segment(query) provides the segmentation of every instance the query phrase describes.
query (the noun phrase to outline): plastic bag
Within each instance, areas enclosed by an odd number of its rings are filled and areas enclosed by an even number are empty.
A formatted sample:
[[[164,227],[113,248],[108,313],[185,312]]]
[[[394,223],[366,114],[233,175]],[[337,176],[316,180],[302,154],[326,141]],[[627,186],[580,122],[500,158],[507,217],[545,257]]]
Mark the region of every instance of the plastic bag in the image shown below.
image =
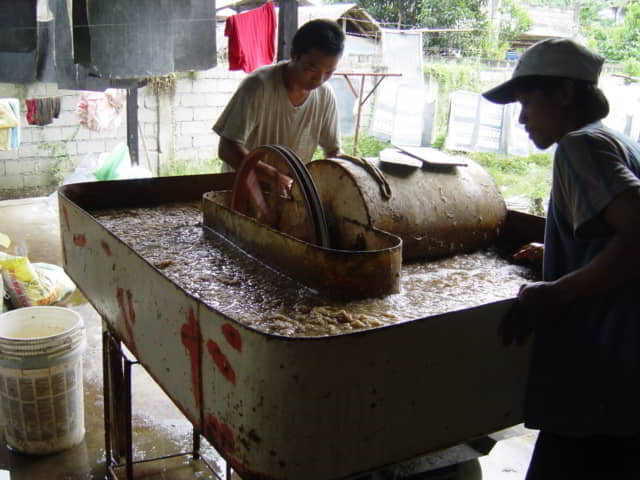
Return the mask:
[[[68,300],[71,295],[75,292],[76,288],[75,284],[60,266],[46,263],[33,263],[32,266],[33,266],[41,281],[46,278],[55,286],[56,296],[55,304],[61,304]]]
[[[76,112],[81,125],[95,131],[113,130],[119,127],[121,122],[121,112],[125,104],[126,94],[124,90],[114,89],[108,89],[104,92],[82,92],[76,108]]]
[[[131,165],[131,162],[127,145],[121,142],[109,153],[102,153],[99,157],[102,163],[99,169],[94,172],[95,177],[99,180],[110,180],[144,178],[148,178],[152,177],[152,172],[145,168],[138,165]]]
[[[128,148],[125,143],[121,142],[108,154],[101,154],[101,160],[103,160],[101,167],[94,172],[96,178],[101,181],[108,180],[115,180],[120,178],[118,171],[124,163],[126,165],[130,164],[130,160]]]
[[[41,280],[38,274],[26,257],[8,255],[0,252],[0,265],[5,286],[9,294],[11,304],[14,308],[44,305],[51,305],[56,301],[57,295],[53,282],[48,279]]]
[[[100,163],[100,159],[97,153],[89,153],[76,165],[73,171],[65,175],[61,184],[62,185],[85,182],[96,181],[95,172],[101,165]]]
[[[0,268],[5,288],[9,295],[11,306],[15,308],[37,306],[53,305],[65,300],[75,290],[75,286],[60,267],[44,263],[32,264],[27,257],[9,255],[0,251]]]
[[[2,277],[2,275],[0,275],[0,314],[5,312],[7,309],[5,303],[5,296],[4,283]]]

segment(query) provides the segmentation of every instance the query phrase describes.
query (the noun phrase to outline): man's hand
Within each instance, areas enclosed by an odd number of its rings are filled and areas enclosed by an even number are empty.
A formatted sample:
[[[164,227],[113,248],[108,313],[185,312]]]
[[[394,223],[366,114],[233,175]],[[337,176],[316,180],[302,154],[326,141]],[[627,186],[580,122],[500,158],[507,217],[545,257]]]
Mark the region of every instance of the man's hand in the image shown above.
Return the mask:
[[[255,171],[251,171],[248,175],[246,180],[247,198],[257,220],[270,226],[275,226],[277,219],[273,211],[269,207],[265,199],[257,177]]]
[[[284,198],[291,198],[291,191],[293,179],[271,166],[258,161],[254,170],[250,172],[247,178],[247,186],[248,200],[251,207],[257,220],[272,227],[277,228],[281,209],[280,200]],[[263,185],[269,185],[270,191],[268,199],[263,194]]]
[[[293,179],[274,167],[266,164],[262,162],[258,162],[256,169],[257,174],[260,181],[270,185],[272,193],[281,197],[289,198],[293,183]]]
[[[512,259],[517,262],[524,262],[528,263],[541,270],[542,266],[544,251],[544,246],[542,243],[532,242],[527,244],[522,247],[512,255]]]
[[[502,320],[498,328],[498,335],[502,338],[504,346],[508,346],[515,342],[518,345],[523,345],[534,331],[553,323],[562,320],[569,302],[567,298],[560,290],[555,282],[536,282],[521,286],[516,303]]]

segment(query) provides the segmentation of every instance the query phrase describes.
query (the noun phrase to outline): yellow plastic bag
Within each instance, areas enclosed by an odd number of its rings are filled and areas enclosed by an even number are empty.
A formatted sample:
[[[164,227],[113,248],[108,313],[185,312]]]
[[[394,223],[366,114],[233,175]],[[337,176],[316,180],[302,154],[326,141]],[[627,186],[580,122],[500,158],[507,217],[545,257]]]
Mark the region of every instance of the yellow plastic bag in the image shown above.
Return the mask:
[[[5,288],[9,295],[11,305],[15,308],[35,306],[51,305],[57,301],[58,296],[55,281],[48,276],[38,274],[36,270],[26,257],[14,256],[0,252],[0,268]]]
[[[2,275],[0,275],[0,313],[4,313],[7,309],[5,305],[5,296],[4,283],[2,277]]]

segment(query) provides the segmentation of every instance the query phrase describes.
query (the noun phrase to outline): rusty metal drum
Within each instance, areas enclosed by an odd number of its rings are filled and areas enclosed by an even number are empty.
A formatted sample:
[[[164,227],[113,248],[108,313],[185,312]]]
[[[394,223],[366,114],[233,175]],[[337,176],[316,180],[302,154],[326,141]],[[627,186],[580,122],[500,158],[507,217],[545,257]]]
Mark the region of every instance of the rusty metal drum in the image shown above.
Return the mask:
[[[342,217],[398,235],[403,241],[403,259],[434,258],[485,248],[495,243],[506,217],[506,205],[494,181],[482,167],[472,160],[467,160],[467,166],[443,167],[427,167],[411,169],[391,167],[372,161],[383,173],[391,190],[391,198],[385,198],[379,184],[371,173],[360,165],[345,160],[325,159],[312,162],[307,166],[316,184],[324,208],[332,238],[341,238],[340,223],[334,219]]]

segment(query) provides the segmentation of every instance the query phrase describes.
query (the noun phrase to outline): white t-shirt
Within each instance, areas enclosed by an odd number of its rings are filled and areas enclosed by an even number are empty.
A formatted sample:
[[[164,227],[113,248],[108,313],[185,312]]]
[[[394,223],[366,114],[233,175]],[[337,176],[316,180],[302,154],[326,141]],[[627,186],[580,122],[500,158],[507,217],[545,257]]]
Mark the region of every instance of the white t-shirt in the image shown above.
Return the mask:
[[[243,145],[250,150],[265,144],[275,144],[290,147],[306,163],[310,162],[318,144],[327,152],[338,150],[340,146],[337,105],[335,95],[326,83],[311,91],[304,103],[299,106],[293,106],[287,95],[283,75],[286,62],[276,64],[263,67],[250,74],[243,80],[213,127],[214,131],[220,136]]]

